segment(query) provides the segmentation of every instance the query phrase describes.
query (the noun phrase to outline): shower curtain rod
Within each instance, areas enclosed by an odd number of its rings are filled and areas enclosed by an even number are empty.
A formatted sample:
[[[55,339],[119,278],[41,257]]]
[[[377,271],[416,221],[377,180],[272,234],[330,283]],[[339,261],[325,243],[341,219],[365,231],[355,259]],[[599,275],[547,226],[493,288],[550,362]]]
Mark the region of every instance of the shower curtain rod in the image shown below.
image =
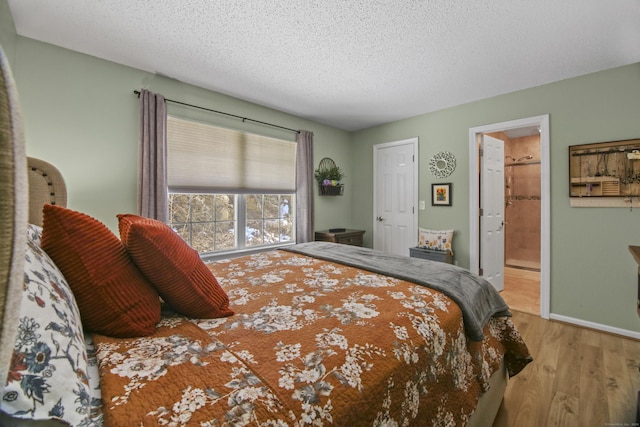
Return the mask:
[[[301,131],[269,123],[229,113],[228,113],[199,106],[178,101],[165,98],[165,102],[169,102],[210,112],[236,118],[242,120],[242,122],[248,121],[272,127],[294,132],[298,135]],[[136,96],[140,97],[141,92],[137,90],[132,91]]]
[[[541,161],[524,161],[522,162],[515,162],[507,164],[505,162],[504,166],[506,167],[509,166],[513,166],[530,165],[541,164]]]

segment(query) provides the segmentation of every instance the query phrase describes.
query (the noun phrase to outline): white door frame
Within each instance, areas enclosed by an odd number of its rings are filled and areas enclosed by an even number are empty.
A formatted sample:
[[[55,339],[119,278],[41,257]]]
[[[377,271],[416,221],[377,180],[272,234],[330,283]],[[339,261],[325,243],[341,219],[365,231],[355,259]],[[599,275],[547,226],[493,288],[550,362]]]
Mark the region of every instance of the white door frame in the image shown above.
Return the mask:
[[[549,114],[534,117],[469,128],[469,173],[470,215],[469,219],[470,229],[470,271],[479,274],[479,160],[478,139],[479,135],[530,126],[538,126],[540,130],[541,180],[541,231],[540,236],[541,240],[540,269],[540,314],[542,318],[548,319],[550,314],[550,150],[549,127]]]
[[[418,219],[417,207],[418,205],[419,183],[419,170],[418,166],[419,152],[419,141],[418,137],[414,137],[406,139],[373,145],[373,178],[374,182],[373,193],[373,244],[375,249],[376,236],[375,236],[377,225],[377,200],[378,196],[377,185],[377,176],[378,172],[377,168],[378,154],[378,150],[403,145],[412,144],[414,156],[413,163],[413,169],[414,191],[412,196],[414,213],[413,218],[415,234],[415,240],[417,243]]]

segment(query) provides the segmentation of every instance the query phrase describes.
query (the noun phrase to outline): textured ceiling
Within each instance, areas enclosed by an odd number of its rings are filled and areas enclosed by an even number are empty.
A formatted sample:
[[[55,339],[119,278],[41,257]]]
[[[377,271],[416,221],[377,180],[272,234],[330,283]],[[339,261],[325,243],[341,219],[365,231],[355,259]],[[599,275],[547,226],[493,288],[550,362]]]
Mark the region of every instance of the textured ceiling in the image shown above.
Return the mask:
[[[16,28],[20,35],[162,75],[347,130],[356,130],[501,94],[640,61],[640,0],[631,0],[312,0],[302,1],[280,0],[54,0],[8,0]]]

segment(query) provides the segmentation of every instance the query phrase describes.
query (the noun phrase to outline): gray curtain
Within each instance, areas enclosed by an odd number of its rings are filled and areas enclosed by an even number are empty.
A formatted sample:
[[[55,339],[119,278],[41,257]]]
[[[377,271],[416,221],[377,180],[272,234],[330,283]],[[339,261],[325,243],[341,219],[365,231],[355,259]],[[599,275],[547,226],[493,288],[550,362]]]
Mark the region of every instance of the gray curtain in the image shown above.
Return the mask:
[[[147,90],[141,90],[140,97],[140,119],[138,169],[138,215],[158,220],[167,223],[168,217],[167,153],[167,115],[165,99],[162,95],[152,93]]]
[[[297,136],[296,163],[296,241],[299,243],[314,241],[314,205],[313,184],[314,180],[313,173],[313,133],[309,131],[300,130]]]

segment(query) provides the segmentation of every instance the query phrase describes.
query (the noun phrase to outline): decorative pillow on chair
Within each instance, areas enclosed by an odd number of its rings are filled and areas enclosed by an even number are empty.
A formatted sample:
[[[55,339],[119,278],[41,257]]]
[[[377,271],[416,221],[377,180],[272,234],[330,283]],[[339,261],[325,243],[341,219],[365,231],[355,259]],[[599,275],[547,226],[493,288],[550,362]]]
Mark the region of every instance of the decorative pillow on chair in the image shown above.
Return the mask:
[[[80,315],[74,296],[62,274],[45,252],[32,241],[33,232],[30,228],[28,235],[24,273],[23,295],[20,302],[18,335],[14,344],[11,364],[9,368],[8,379],[0,401],[0,410],[12,417],[31,420],[61,420],[71,425],[81,425],[87,421],[96,402],[91,398],[92,392],[87,382],[88,362]]]
[[[434,250],[445,251],[453,253],[452,248],[452,241],[454,230],[434,230],[419,228],[419,240],[418,247]]]
[[[129,214],[118,215],[121,239],[139,269],[155,287],[164,301],[177,311],[191,318],[214,318],[232,315],[233,311],[229,309],[229,298],[220,286],[213,274],[203,262],[197,251],[190,247],[176,232],[160,221]]]
[[[86,330],[114,337],[135,337],[149,335],[155,331],[155,325],[160,319],[160,299],[152,285],[144,278],[131,259],[121,241],[103,224],[90,216],[58,206],[44,205],[42,247],[61,270],[74,293],[82,317],[82,321]]]

